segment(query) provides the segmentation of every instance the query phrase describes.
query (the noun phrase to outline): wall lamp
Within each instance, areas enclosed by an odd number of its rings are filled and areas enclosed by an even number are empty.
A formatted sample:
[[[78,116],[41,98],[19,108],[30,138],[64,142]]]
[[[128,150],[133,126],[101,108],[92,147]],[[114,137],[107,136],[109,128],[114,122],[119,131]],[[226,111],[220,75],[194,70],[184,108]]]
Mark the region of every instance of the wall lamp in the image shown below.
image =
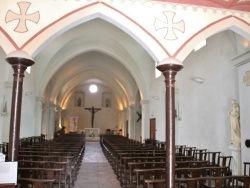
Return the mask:
[[[204,83],[204,79],[200,77],[193,77],[190,79],[197,83],[202,84],[200,83]]]

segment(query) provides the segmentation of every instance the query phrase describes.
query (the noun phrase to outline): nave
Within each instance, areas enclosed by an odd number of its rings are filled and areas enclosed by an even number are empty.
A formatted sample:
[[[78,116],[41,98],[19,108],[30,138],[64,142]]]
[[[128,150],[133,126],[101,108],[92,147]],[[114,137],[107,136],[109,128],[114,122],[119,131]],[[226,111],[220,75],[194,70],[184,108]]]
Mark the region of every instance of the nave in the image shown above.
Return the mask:
[[[74,188],[120,188],[120,183],[117,179],[110,165],[105,157],[103,153],[99,142],[86,142],[85,145],[85,152],[79,172],[77,180],[76,180]]]

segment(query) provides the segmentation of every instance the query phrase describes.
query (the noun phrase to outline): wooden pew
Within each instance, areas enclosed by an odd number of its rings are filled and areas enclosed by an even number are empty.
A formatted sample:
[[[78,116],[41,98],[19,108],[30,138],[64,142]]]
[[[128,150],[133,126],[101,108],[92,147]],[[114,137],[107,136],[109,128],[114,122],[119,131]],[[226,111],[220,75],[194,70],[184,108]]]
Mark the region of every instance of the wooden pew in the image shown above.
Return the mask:
[[[179,168],[175,169],[175,176],[177,179],[180,178],[189,178],[210,177],[223,177],[227,175],[228,173],[228,171],[230,171],[228,167],[202,167],[198,168]],[[136,175],[136,187],[139,188],[140,184],[142,185],[145,179],[163,179],[165,176],[165,168],[163,169],[157,168],[155,169],[151,168],[149,169],[134,169],[134,171]],[[209,172],[209,176],[208,174],[207,172]]]
[[[44,179],[28,178],[19,178],[18,181],[18,186],[21,187],[30,187],[31,184],[31,187],[38,188],[43,188],[45,186],[49,188],[52,188],[53,187],[53,183],[54,183],[56,179]]]
[[[22,185],[22,181],[28,181],[32,183],[34,185],[40,187],[45,183],[49,184],[49,185],[51,188],[53,183],[58,183],[58,187],[60,187],[61,181],[61,174],[64,169],[62,168],[25,168],[19,167],[18,170],[18,183]]]
[[[27,168],[51,168],[58,169],[62,168],[63,170],[60,175],[60,183],[64,184],[64,186],[65,188],[68,184],[68,187],[71,187],[72,181],[72,176],[70,168],[68,165],[70,163],[66,162],[50,161],[37,161],[23,160],[19,160],[18,163],[18,167]]]
[[[24,165],[28,166],[28,163],[30,163],[29,166],[35,166],[48,168],[52,168],[54,169],[62,167],[64,170],[61,175],[61,180],[63,180],[59,182],[64,184],[65,188],[67,183],[69,187],[74,185],[74,181],[75,181],[84,152],[85,148],[84,146],[85,142],[85,137],[77,135],[65,135],[52,141],[47,141],[24,145],[20,145],[19,156],[19,161]],[[29,180],[22,180],[23,182],[27,182]],[[33,183],[37,183],[36,179]],[[30,160],[33,162],[28,162]]]
[[[134,169],[146,169],[161,168],[165,168],[165,166],[166,162],[128,162],[128,171],[129,177],[127,178],[126,179],[125,185],[131,187],[136,184],[136,175],[134,171]]]
[[[182,187],[189,188],[203,187],[210,188],[239,188],[237,187],[245,188],[249,188],[250,184],[250,176],[226,176],[222,177],[209,177],[189,178],[176,178],[175,181],[175,187],[178,188],[184,188]],[[150,188],[154,187],[155,188],[164,188],[165,186],[165,179],[157,180],[144,179],[144,187],[146,188]],[[243,179],[243,185],[240,181],[240,179]]]

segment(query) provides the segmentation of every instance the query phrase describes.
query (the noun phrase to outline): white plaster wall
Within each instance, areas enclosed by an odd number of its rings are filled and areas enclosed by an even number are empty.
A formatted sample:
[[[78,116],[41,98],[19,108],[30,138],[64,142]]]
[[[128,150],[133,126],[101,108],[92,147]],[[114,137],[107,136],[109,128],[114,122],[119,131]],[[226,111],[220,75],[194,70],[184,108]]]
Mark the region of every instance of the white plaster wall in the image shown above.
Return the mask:
[[[20,128],[20,138],[28,137],[36,135],[35,134],[35,114],[36,98],[34,88],[34,84],[35,76],[33,68],[31,66],[31,72],[30,74],[25,71],[25,75],[24,80],[23,87],[22,106]]]
[[[245,145],[245,141],[246,139],[250,139],[250,133],[249,135],[250,125],[249,111],[250,101],[250,86],[246,86],[243,82],[243,77],[245,73],[245,72],[250,70],[250,59],[249,62],[239,67],[238,71],[239,73],[239,81],[240,101],[240,116],[241,136],[241,143],[242,163],[250,161],[250,148],[247,148]]]
[[[164,76],[161,75],[159,78],[156,78],[152,80],[151,85],[150,92],[151,90],[150,97],[150,103],[149,101],[150,109],[150,118],[156,118],[156,140],[165,141],[165,127],[166,123],[165,116],[165,84],[164,80],[165,80]]]
[[[180,71],[177,76],[177,86],[179,90],[179,108],[181,115],[181,121],[178,121],[178,139],[175,144],[185,144],[188,146],[195,146],[202,149],[204,148],[210,151],[221,151],[223,155],[229,155],[231,154],[228,148],[230,141],[230,127],[228,114],[228,110],[232,99],[236,99],[238,102],[238,91],[237,68],[229,61],[235,54],[233,44],[229,43],[227,38],[231,36],[227,33],[225,34],[218,34],[207,40],[207,45],[203,48],[196,52],[191,53],[185,61],[183,70]],[[205,79],[204,83],[200,84],[190,80],[194,75]]]
[[[0,105],[1,113],[4,105],[4,98],[7,98],[4,93],[4,85],[6,73],[6,71],[1,71],[0,78],[0,87],[1,85],[0,94]],[[4,124],[4,120],[8,117],[0,115],[0,143],[4,142],[3,141],[4,131],[3,133],[4,128],[3,130]],[[7,63],[3,60],[5,59],[5,55],[1,47],[0,49],[0,56],[1,60],[0,65],[0,70],[4,70],[6,69],[6,65]]]

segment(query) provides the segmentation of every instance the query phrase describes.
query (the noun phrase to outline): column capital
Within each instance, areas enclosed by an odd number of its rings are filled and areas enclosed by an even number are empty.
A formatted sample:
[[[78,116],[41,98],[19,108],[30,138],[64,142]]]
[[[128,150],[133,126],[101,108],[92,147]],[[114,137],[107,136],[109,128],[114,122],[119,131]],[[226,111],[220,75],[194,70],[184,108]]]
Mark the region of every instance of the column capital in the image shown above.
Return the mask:
[[[9,64],[14,65],[19,64],[23,65],[27,67],[33,65],[34,63],[34,61],[26,52],[22,51],[15,51],[11,52],[11,53],[7,55],[6,60]]]
[[[172,57],[167,57],[169,58],[166,58],[162,60],[157,63],[157,66],[169,64],[176,65],[182,65],[183,66],[182,62],[177,59]]]
[[[177,72],[183,68],[183,64],[178,60],[174,58],[167,58],[163,60],[158,63],[157,69],[162,72],[164,73],[165,71],[172,70]]]

